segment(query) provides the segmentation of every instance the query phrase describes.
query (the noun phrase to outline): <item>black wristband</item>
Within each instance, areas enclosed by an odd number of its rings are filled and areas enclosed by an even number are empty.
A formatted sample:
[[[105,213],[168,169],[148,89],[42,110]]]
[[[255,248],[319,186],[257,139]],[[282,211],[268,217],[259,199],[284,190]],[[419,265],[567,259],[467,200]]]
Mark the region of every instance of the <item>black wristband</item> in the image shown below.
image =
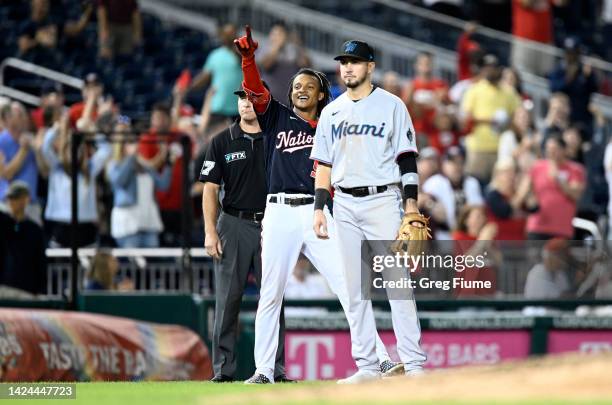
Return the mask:
[[[327,203],[331,198],[331,194],[330,194],[329,190],[328,190],[324,188],[318,188],[315,190],[315,194],[314,209],[316,210],[320,209],[322,210]]]
[[[407,199],[412,199],[417,200],[418,198],[418,186],[413,184],[408,184],[403,187],[404,194],[404,198]]]

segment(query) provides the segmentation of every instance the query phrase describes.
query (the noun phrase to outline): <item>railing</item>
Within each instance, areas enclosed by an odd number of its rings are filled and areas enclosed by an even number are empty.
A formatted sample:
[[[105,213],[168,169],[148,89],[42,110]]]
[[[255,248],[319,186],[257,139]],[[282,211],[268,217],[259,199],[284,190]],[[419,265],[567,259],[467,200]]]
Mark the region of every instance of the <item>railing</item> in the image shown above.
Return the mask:
[[[143,11],[152,13],[163,20],[168,20],[181,25],[186,10],[192,11],[189,18],[184,20],[191,28],[198,28],[195,20],[202,19],[202,25],[199,29],[206,30],[212,16],[220,21],[231,21],[239,25],[250,24],[253,28],[257,39],[265,43],[267,36],[261,34],[268,32],[277,21],[282,20],[298,33],[311,54],[315,66],[326,71],[334,71],[336,67],[333,57],[337,52],[341,43],[348,39],[357,38],[365,38],[377,51],[377,69],[375,79],[379,78],[382,72],[392,70],[397,72],[405,79],[412,76],[415,56],[421,51],[428,51],[436,56],[435,70],[438,75],[451,83],[456,81],[456,55],[453,51],[382,30],[279,0],[238,0],[230,2],[215,0],[180,0],[164,1],[157,0],[149,2],[155,4],[155,9],[150,6],[143,7]],[[540,118],[545,115],[550,95],[549,82],[543,78],[526,72],[522,75],[524,90],[533,98],[535,115]],[[593,101],[602,111],[606,117],[612,118],[612,98],[598,94],[593,97]],[[607,69],[609,64],[594,62],[598,68]]]
[[[192,293],[205,297],[214,295],[214,276],[213,263],[204,248],[189,248],[187,254],[191,257],[189,268],[184,267],[182,261],[186,251],[177,248],[111,249],[106,251],[119,260],[118,280],[130,279],[134,284],[134,291],[150,293],[167,293],[171,292]],[[492,265],[491,270],[494,274],[495,283],[494,292],[489,292],[488,299],[496,299],[502,297],[522,297],[528,274],[535,264],[540,263],[548,241],[496,241],[491,252],[499,252],[502,260]],[[567,269],[570,273],[577,272],[581,269],[588,275],[587,280],[577,282],[571,292],[577,297],[588,298],[587,290],[592,292],[597,285],[607,282],[601,273],[610,262],[605,252],[612,246],[600,239],[587,239],[582,241],[569,241],[566,247]],[[77,250],[78,264],[78,283],[73,283],[71,276],[71,249],[47,249],[46,254],[49,262],[47,276],[47,297],[58,298],[72,296],[71,288],[74,284],[81,291],[85,288],[84,278],[91,268],[91,259],[99,251],[91,248],[82,248]],[[428,255],[439,255],[445,257],[449,255],[465,255],[470,247],[461,242],[449,241],[431,241],[425,250]],[[424,277],[443,282],[464,273],[453,273],[454,268],[438,267],[433,263],[430,268],[423,265],[414,277]],[[452,290],[438,291],[417,288],[416,293],[418,298],[439,299],[452,298]],[[573,220],[575,229],[585,230],[591,234],[591,238],[602,237],[594,223],[577,218]],[[379,290],[371,298],[378,298]],[[361,271],[369,271],[365,266]]]
[[[12,88],[7,86],[5,82],[5,73],[8,67],[19,70],[35,76],[43,77],[52,81],[60,83],[64,85],[78,89],[82,89],[84,83],[81,79],[34,64],[15,58],[10,57],[3,60],[0,64],[0,95],[5,95],[16,100],[18,100],[30,105],[40,105],[40,97]]]
[[[204,248],[192,248],[189,252],[191,259],[191,274],[186,273],[182,267],[183,249],[177,248],[158,248],[156,249],[110,249],[106,251],[118,259],[120,264],[117,276],[120,280],[130,279],[134,284],[134,290],[151,293],[186,292],[195,293],[205,296],[213,295],[213,272],[212,263]],[[53,298],[70,297],[72,283],[71,274],[71,249],[63,248],[50,248],[45,252],[49,262],[47,269],[47,296]],[[85,276],[91,268],[91,259],[99,250],[91,248],[78,249],[79,265],[79,289],[84,290],[87,279]],[[189,288],[190,280],[194,281],[193,290]]]

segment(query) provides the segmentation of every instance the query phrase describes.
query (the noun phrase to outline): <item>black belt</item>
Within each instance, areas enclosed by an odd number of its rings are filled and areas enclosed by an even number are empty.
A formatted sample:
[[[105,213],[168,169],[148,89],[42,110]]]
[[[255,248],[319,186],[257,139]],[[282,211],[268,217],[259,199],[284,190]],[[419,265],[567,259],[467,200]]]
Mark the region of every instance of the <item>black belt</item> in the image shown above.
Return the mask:
[[[242,211],[231,208],[223,208],[224,212],[232,216],[242,219],[248,220],[254,222],[261,222],[264,216],[264,212],[254,212]]]
[[[386,186],[380,186],[364,187],[346,188],[338,186],[339,189],[344,193],[350,194],[355,197],[364,197],[373,194],[381,193],[387,190],[389,188]],[[370,189],[376,189],[375,190]]]
[[[289,205],[292,206],[299,206],[306,205],[314,203],[314,197],[287,197],[287,195],[282,203]],[[271,196],[268,201],[272,203],[280,203],[282,202],[279,202],[280,199],[275,196]]]

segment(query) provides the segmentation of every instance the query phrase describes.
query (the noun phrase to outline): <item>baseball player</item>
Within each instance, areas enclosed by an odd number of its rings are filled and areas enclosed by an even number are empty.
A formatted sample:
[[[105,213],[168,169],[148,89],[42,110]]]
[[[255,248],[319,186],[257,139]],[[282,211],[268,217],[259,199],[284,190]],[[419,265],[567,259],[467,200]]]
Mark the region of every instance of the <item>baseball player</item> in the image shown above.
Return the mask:
[[[408,217],[415,228],[426,227],[426,221],[420,221],[417,205],[417,193],[418,177],[416,163],[417,150],[412,122],[404,103],[395,95],[372,85],[371,78],[375,66],[373,49],[363,41],[348,41],[343,46],[341,54],[334,59],[340,61],[340,74],[348,90],[324,108],[320,117],[311,156],[318,164],[315,183],[314,232],[321,238],[331,237],[329,221],[323,210],[330,197],[331,186],[335,188],[334,205],[335,235],[339,243],[349,292],[349,305],[360,320],[353,343],[362,349],[358,360],[359,372],[338,383],[356,383],[380,377],[375,349],[375,324],[371,301],[361,299],[360,253],[362,240],[380,241],[396,239],[402,221],[402,209],[414,215]],[[420,346],[420,329],[414,300],[410,297],[403,299],[390,299],[394,331],[397,339],[398,352],[407,374],[421,373],[426,357]],[[407,199],[403,208],[400,184]]]
[[[300,253],[304,254],[325,277],[332,290],[338,297],[347,317],[352,337],[360,320],[352,316],[348,309],[348,294],[335,238],[334,223],[327,208],[322,212],[329,225],[330,238],[326,240],[318,239],[313,230],[312,213],[314,206],[314,178],[317,168],[309,158],[319,114],[330,98],[329,84],[323,73],[310,69],[300,69],[290,82],[287,107],[272,97],[261,81],[253,56],[258,44],[251,37],[250,29],[247,25],[245,36],[235,40],[236,47],[242,56],[243,86],[257,113],[260,126],[265,136],[265,147],[268,188],[267,202],[262,223],[262,278],[259,303],[255,323],[255,354],[256,372],[245,384],[265,384],[274,382],[273,374],[274,360],[278,348],[279,316],[288,277],[297,262]],[[396,372],[398,365],[390,361],[384,345],[379,337],[375,334],[375,365],[390,373]]]

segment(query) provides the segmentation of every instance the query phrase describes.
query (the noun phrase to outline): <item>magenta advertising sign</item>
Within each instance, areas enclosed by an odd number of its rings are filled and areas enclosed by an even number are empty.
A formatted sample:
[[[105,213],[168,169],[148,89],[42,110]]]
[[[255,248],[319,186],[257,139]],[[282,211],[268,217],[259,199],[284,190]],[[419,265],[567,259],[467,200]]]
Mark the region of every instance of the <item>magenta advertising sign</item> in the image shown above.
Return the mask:
[[[442,368],[466,365],[487,364],[494,364],[504,360],[525,358],[529,355],[530,341],[529,331],[519,330],[507,330],[503,331],[424,331],[422,337],[422,345],[428,356],[426,368]],[[287,331],[285,348],[287,373],[289,378],[304,380],[343,378],[353,373],[356,368],[351,356],[350,336],[348,331],[318,332],[293,332]],[[381,337],[387,348],[392,359],[398,360],[395,338],[392,332],[382,332]]]
[[[612,330],[594,330],[590,331],[570,330],[551,330],[548,335],[548,353],[554,353],[575,352],[589,353],[612,352]]]

